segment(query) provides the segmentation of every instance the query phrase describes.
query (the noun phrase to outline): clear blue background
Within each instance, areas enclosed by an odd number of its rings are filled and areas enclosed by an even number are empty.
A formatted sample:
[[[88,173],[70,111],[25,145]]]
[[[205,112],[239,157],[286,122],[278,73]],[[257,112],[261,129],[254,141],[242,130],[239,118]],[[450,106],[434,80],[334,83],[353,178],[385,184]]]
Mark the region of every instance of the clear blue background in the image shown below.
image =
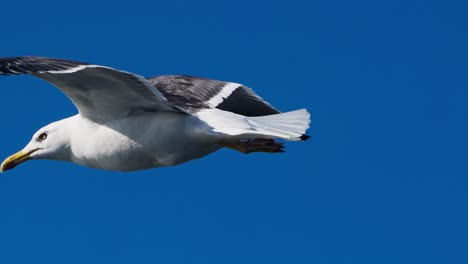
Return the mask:
[[[12,1],[2,3],[0,56],[35,55],[69,58],[113,67],[149,76],[164,74],[188,74],[244,83],[283,111],[306,107],[313,116],[309,142],[287,144],[287,153],[279,155],[263,154],[244,155],[228,150],[179,166],[125,174],[84,168],[71,164],[49,161],[32,161],[0,176],[0,263],[468,263],[468,257],[467,88],[468,52],[466,4],[448,1],[438,4],[433,1],[238,1],[130,1],[126,3],[91,1],[24,2]],[[37,129],[48,123],[75,114],[75,108],[59,91],[43,81],[23,76],[0,78],[1,159],[22,148]]]

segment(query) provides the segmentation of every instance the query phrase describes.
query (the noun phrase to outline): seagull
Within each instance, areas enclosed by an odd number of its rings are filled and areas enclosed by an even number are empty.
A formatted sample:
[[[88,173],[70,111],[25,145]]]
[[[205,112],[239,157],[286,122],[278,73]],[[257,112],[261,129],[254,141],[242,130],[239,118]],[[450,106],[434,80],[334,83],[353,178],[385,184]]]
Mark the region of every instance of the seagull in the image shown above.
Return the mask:
[[[0,75],[11,75],[30,74],[46,81],[57,87],[71,100],[78,110],[78,114],[52,123],[38,130],[27,145],[17,153],[5,159],[0,167],[0,173],[9,170],[28,160],[35,159],[45,159],[66,161],[93,168],[117,171],[134,171],[159,167],[176,165],[205,156],[222,148],[229,148],[243,153],[262,152],[275,153],[284,152],[282,143],[275,140],[303,141],[309,138],[306,133],[310,123],[310,114],[304,109],[282,113],[257,95],[249,88],[241,84],[183,75],[165,75],[149,78],[108,67],[71,60],[42,57],[24,56],[0,58]]]

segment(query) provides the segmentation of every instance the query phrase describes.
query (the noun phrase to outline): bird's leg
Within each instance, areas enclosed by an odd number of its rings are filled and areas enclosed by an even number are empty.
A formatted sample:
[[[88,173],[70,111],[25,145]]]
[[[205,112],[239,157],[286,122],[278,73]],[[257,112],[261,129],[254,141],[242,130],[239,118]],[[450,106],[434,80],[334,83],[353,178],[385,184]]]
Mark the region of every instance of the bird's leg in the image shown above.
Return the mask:
[[[219,143],[219,145],[241,152],[247,154],[253,152],[264,152],[275,153],[284,152],[283,148],[284,148],[283,144],[270,139],[254,138],[249,140],[233,142],[223,142]]]

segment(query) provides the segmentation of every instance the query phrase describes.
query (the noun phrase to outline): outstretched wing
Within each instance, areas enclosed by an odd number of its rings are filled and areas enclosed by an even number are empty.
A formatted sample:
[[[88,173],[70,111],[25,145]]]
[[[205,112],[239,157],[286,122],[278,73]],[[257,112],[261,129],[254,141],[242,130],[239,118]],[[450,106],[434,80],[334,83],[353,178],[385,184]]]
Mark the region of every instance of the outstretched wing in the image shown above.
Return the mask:
[[[188,113],[195,113],[203,109],[209,109],[216,108],[227,111],[246,116],[261,116],[275,114],[280,112],[258,96],[249,88],[241,84],[230,82],[226,82],[189,76],[177,75],[164,75],[148,79],[161,93],[168,100],[170,104]]]
[[[12,57],[10,58],[0,58],[0,75],[32,74],[53,84],[68,96],[78,109],[81,115],[92,120],[99,122],[118,118],[126,116],[138,111],[177,111],[170,104],[161,92],[157,89],[147,80],[141,76],[127,72],[113,69],[109,67],[90,64],[69,60],[39,57]]]
[[[68,96],[78,109],[81,115],[97,122],[120,118],[141,111],[180,111],[193,114],[201,110],[215,108],[246,116],[259,116],[275,114],[280,112],[258,96],[249,88],[241,84],[180,75],[170,75],[160,76],[148,79],[138,75],[104,66],[95,65],[76,61],[60,59],[39,57],[11,57],[9,58],[0,58],[0,75],[7,75],[30,74],[47,81],[53,84]]]

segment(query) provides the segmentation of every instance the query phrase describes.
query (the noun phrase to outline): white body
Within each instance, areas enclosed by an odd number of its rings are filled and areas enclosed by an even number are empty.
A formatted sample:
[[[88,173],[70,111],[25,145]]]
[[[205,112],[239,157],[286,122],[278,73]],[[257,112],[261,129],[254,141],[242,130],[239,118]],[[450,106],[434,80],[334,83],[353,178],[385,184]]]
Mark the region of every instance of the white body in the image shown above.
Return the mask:
[[[67,129],[75,131],[75,133],[70,133],[70,161],[84,166],[102,169],[124,171],[140,170],[164,166],[176,165],[190,160],[199,158],[218,150],[221,146],[216,145],[215,138],[206,136],[208,129],[199,119],[193,116],[169,112],[156,112],[108,122],[103,124],[98,124],[78,115],[59,121],[65,123]]]
[[[264,138],[292,140],[298,140],[308,127],[310,120],[309,114],[305,109],[267,116],[255,117],[248,117],[217,109],[209,109],[193,115],[171,112],[145,112],[118,119],[97,123],[84,117],[79,114],[50,124],[36,132],[31,141],[22,151],[26,153],[34,151],[29,158],[36,159],[48,159],[69,161],[88,167],[120,171],[130,171],[175,165],[205,156],[221,148],[218,143],[227,142],[235,142],[252,138]],[[50,134],[45,141],[37,141],[38,135],[43,133]]]

